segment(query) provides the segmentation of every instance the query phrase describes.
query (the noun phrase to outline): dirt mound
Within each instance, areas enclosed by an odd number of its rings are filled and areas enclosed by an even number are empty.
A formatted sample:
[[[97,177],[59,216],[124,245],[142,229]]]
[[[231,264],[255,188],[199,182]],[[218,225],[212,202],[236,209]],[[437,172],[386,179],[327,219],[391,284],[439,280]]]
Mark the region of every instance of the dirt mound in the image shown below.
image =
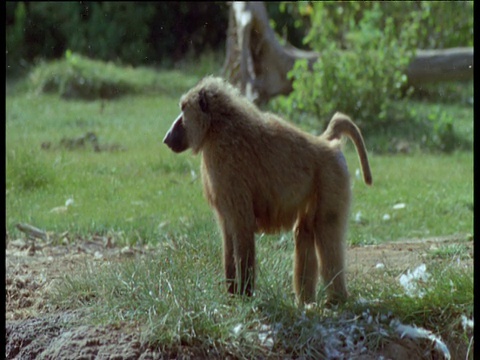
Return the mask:
[[[6,327],[6,350],[5,355],[7,359],[91,359],[95,358],[104,359],[158,359],[162,357],[140,343],[139,339],[133,334],[111,327],[92,326],[79,323],[79,315],[71,312],[64,312],[52,315],[48,315],[37,318],[7,322]]]

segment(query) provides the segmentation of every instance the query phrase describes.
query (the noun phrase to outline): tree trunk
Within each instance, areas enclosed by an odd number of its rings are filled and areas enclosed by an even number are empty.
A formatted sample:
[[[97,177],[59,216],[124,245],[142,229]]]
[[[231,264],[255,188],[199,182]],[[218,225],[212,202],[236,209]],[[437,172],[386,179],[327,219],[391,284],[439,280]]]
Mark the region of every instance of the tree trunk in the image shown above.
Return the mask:
[[[238,86],[249,99],[257,103],[263,103],[280,94],[287,95],[293,90],[292,81],[287,78],[287,74],[292,68],[297,59],[306,59],[311,66],[321,55],[317,52],[301,50],[289,44],[282,46],[277,39],[273,30],[270,26],[267,12],[263,2],[232,2],[230,7],[229,24],[227,34],[226,57],[222,73],[233,84]],[[465,80],[473,79],[473,48],[453,48],[441,50],[417,50],[415,58],[406,70],[409,85],[420,88],[422,84],[438,81]]]

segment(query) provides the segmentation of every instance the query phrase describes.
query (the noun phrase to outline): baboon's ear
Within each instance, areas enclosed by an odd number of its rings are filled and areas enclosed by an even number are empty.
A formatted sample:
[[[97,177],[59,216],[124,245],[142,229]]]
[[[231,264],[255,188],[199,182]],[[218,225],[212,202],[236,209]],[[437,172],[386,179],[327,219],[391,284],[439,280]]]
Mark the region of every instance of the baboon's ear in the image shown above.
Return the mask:
[[[206,91],[202,89],[199,93],[199,105],[203,113],[204,112],[208,112],[208,104]]]

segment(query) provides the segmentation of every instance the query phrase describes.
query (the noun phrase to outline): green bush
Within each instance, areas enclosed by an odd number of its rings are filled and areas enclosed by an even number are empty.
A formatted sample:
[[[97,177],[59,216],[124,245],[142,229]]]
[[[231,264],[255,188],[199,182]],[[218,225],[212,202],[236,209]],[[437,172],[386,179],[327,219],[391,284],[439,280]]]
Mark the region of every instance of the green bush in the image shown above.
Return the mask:
[[[107,63],[96,60],[92,60],[77,54],[67,51],[64,59],[41,64],[32,71],[29,79],[32,87],[36,92],[56,93],[65,98],[77,98],[90,100],[98,98],[114,98],[129,93],[135,93],[141,86],[141,81],[132,81],[128,68],[121,68],[111,63]]]
[[[422,21],[421,32],[418,39],[418,47],[422,49],[437,49],[466,46],[473,46],[473,22],[474,16],[473,1],[419,1],[410,3],[415,8],[419,8],[425,15]],[[402,7],[406,2],[400,2]]]
[[[293,81],[293,91],[287,98],[277,103],[281,111],[289,114],[300,111],[310,113],[325,122],[338,110],[351,115],[356,121],[366,123],[386,120],[391,102],[404,94],[404,86],[407,80],[404,70],[414,55],[415,43],[421,12],[411,13],[410,21],[397,25],[393,17],[386,15],[382,6],[376,2],[367,8],[361,3],[351,2],[340,5],[333,3],[316,2],[311,5],[310,14],[312,26],[304,41],[321,54],[320,59],[310,68],[305,60],[298,61],[288,75]]]
[[[473,1],[392,1],[388,2],[382,1],[381,6],[384,13],[387,17],[392,17],[397,25],[403,25],[409,18],[411,12],[422,12],[423,16],[418,35],[418,48],[425,49],[436,49],[466,46],[473,46]],[[303,47],[302,40],[311,27],[310,15],[312,7],[306,2],[285,2],[275,3],[266,3],[268,12],[271,18],[271,24],[277,33],[297,47]],[[350,10],[342,3],[330,4],[338,10],[331,14],[335,19],[335,24],[343,24],[343,15]],[[360,8],[369,9],[375,2],[361,2]],[[339,31],[335,36],[341,37],[343,31]]]
[[[455,149],[460,149],[464,150],[471,149],[471,143],[460,136],[454,126],[454,118],[442,109],[439,109],[435,112],[432,111],[428,116],[428,120],[432,123],[432,131],[426,142],[426,145],[433,149],[437,149],[447,153],[452,153]]]
[[[134,65],[149,64],[171,65],[190,52],[197,56],[206,49],[217,50],[222,47],[225,40],[228,17],[227,4],[218,2],[128,2],[6,2],[6,69],[8,74],[18,72],[39,60],[61,58],[67,49],[94,59]]]
[[[63,58],[47,62],[42,62],[35,66],[29,74],[26,86],[35,93],[53,93],[67,99],[81,99],[88,100],[116,98],[128,94],[146,94],[154,92],[177,96],[193,85],[190,75],[197,79],[209,73],[215,73],[221,66],[219,54],[212,52],[205,52],[200,56],[195,57],[195,63],[178,62],[178,70],[173,71],[159,70],[143,66],[136,67],[120,65],[110,61],[106,62],[99,60],[95,60],[67,50]]]
[[[26,24],[26,11],[25,4],[21,2],[17,4],[12,2],[6,2],[7,14],[11,13],[10,23],[7,15],[6,47],[6,68],[7,72],[18,71],[25,65],[23,60],[26,55],[26,47],[22,45],[25,39],[24,32]]]
[[[78,30],[67,33],[67,46],[75,51],[96,59],[115,60],[121,59],[124,63],[138,64],[153,56],[149,43],[150,25],[155,12],[155,7],[154,3],[116,2],[93,2],[87,7],[82,9],[81,4],[75,14],[75,21],[70,26],[77,26]],[[68,25],[67,21],[64,26]]]

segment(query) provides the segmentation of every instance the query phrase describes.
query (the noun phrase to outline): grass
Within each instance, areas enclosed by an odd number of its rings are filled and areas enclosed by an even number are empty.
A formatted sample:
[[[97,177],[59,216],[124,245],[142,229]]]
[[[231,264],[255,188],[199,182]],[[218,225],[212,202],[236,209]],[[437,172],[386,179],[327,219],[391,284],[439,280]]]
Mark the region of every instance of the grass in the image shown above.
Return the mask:
[[[327,356],[324,340],[338,333],[352,331],[352,321],[358,325],[359,337],[379,346],[385,332],[391,332],[389,313],[402,321],[426,327],[438,333],[454,333],[468,343],[471,335],[460,327],[461,315],[473,317],[473,277],[471,269],[459,268],[454,261],[445,266],[430,268],[432,282],[425,284],[426,295],[422,298],[409,298],[401,288],[395,276],[380,278],[374,274],[350,279],[351,292],[366,303],[350,302],[336,312],[318,306],[308,310],[296,308],[290,291],[293,245],[291,233],[258,237],[258,289],[255,298],[247,301],[226,296],[222,283],[220,239],[212,214],[203,197],[199,173],[199,159],[188,153],[176,155],[160,142],[178,112],[178,100],[182,92],[197,82],[204,73],[214,73],[219,66],[211,57],[195,66],[186,64],[179,70],[161,71],[109,68],[129,89],[116,99],[64,100],[59,86],[54,92],[38,91],[43,80],[63,71],[43,65],[43,75],[7,88],[6,103],[6,227],[10,238],[22,236],[14,226],[18,223],[28,223],[57,235],[68,230],[70,239],[87,239],[95,234],[111,236],[118,245],[150,244],[156,250],[139,261],[105,262],[101,271],[88,264],[76,274],[68,274],[55,289],[55,303],[62,308],[89,307],[98,322],[138,323],[144,338],[161,347],[192,346],[203,354],[233,355],[242,358],[257,356]],[[373,244],[404,239],[454,235],[468,239],[473,236],[473,153],[468,147],[448,153],[424,151],[413,145],[411,154],[395,155],[376,150],[385,148],[385,136],[366,135],[374,181],[373,188],[366,187],[356,175],[358,160],[351,144],[347,143],[345,151],[352,176],[354,199],[348,237],[349,243],[354,245]],[[447,114],[429,118],[432,122],[455,118],[456,135],[466,143],[472,142],[473,111],[469,105],[450,102],[444,106],[434,99],[429,102],[409,102],[419,114]],[[70,148],[63,146],[65,139],[74,139],[92,131],[106,151],[95,152],[89,146]],[[430,259],[464,256],[466,248],[460,246],[431,252]],[[67,199],[75,200],[65,212],[56,213],[51,210],[66,203]],[[100,64],[85,63],[86,75]],[[146,93],[137,90],[148,83]],[[115,145],[124,151],[113,151]],[[67,67],[62,63],[53,66]]]
[[[471,259],[473,254],[469,254],[469,247],[464,244],[449,244],[447,245],[438,247],[431,250],[428,255],[432,258],[437,259],[452,259],[452,258],[460,260],[461,259]]]
[[[188,238],[178,248],[164,247],[155,256],[149,255],[140,261],[106,264],[101,272],[90,267],[75,275],[67,275],[64,283],[58,288],[54,301],[63,308],[89,307],[99,323],[133,323],[138,325],[143,339],[161,348],[169,349],[185,346],[195,348],[203,357],[217,350],[221,358],[230,355],[240,358],[268,356],[319,357],[327,356],[328,344],[340,333],[360,346],[378,347],[396,332],[392,320],[424,327],[445,338],[451,338],[454,332],[458,341],[469,341],[472,334],[470,330],[461,328],[462,316],[473,318],[473,280],[471,270],[454,266],[428,268],[430,275],[429,281],[420,283],[420,290],[426,294],[422,297],[408,297],[395,278],[387,274],[364,276],[352,279],[350,291],[355,295],[354,299],[334,312],[320,305],[306,310],[297,308],[292,295],[284,290],[289,289],[291,264],[287,259],[290,253],[269,244],[261,244],[259,285],[255,298],[249,300],[230,298],[226,295],[219,276],[220,252],[207,232]]]
[[[27,222],[53,232],[69,231],[84,236],[92,232],[123,231],[128,242],[156,242],[166,230],[175,231],[182,223],[211,222],[211,214],[203,198],[199,176],[199,159],[189,153],[175,155],[160,141],[178,112],[177,97],[153,95],[135,96],[130,95],[118,100],[108,101],[101,112],[101,102],[65,101],[53,95],[35,95],[28,93],[6,97],[6,143],[7,229],[15,235],[14,225],[19,222]],[[374,180],[373,188],[366,187],[354,176],[354,199],[349,238],[352,244],[375,243],[413,237],[417,238],[453,234],[472,234],[473,227],[473,152],[455,152],[449,155],[425,154],[400,155],[396,156],[371,154],[371,164]],[[119,144],[128,150],[120,152],[94,152],[90,149],[68,150],[64,148],[41,150],[41,143],[50,142],[59,146],[63,138],[77,137],[89,131],[95,132],[101,144]],[[346,154],[352,175],[358,168],[358,159],[348,142]],[[66,214],[51,214],[50,209],[64,204],[69,197],[75,202]],[[394,210],[393,206],[398,203],[405,203],[405,209]],[[386,213],[391,217],[389,221],[382,220]],[[359,214],[361,221],[353,221]]]
[[[360,221],[352,221],[349,240],[354,244],[371,243],[403,239],[429,237],[450,234],[472,233],[473,225],[473,178],[472,174],[473,158],[470,153],[457,153],[443,156],[425,154],[408,156],[372,156],[371,165],[374,178],[373,188],[367,188],[357,180],[354,183],[354,204],[352,210],[353,217],[360,213]],[[395,209],[395,204],[405,204],[405,208]]]
[[[16,222],[32,222],[50,231],[68,230],[79,235],[110,230],[124,232],[129,242],[139,238],[143,241],[157,241],[159,225],[168,223],[175,229],[179,227],[180,218],[197,213],[205,213],[200,189],[194,173],[198,173],[198,160],[184,155],[176,157],[163,146],[161,140],[169,126],[169,122],[179,114],[177,104],[180,93],[173,96],[152,95],[138,96],[128,95],[120,100],[108,101],[102,110],[102,101],[64,101],[53,95],[38,95],[27,92],[7,100],[6,110],[8,114],[7,127],[7,209],[10,231]],[[59,146],[63,138],[75,138],[90,131],[97,135],[100,144],[120,144],[127,151],[95,153],[89,149],[68,150]],[[50,209],[64,204],[68,198],[74,198],[74,203],[66,214],[51,214]],[[50,142],[59,148],[41,151],[41,143]],[[190,205],[176,206],[181,198],[194,200]],[[197,78],[184,76],[179,82],[188,80],[192,86]]]

